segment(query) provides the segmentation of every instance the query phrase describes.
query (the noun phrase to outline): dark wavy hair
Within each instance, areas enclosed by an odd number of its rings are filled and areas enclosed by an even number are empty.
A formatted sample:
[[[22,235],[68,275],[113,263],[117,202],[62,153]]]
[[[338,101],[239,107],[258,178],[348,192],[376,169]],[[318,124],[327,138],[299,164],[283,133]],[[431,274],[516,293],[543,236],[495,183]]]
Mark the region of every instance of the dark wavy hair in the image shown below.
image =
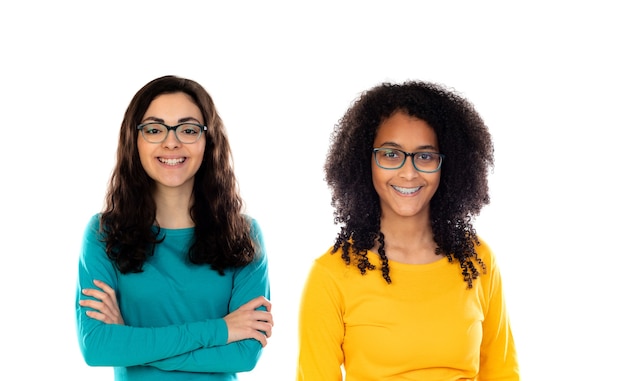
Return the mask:
[[[195,234],[188,253],[189,261],[194,264],[208,264],[222,275],[225,268],[243,266],[253,261],[255,249],[250,233],[250,221],[241,213],[243,205],[233,168],[231,151],[223,123],[208,92],[195,81],[175,76],[163,76],[149,82],[134,95],[126,111],[121,125],[116,164],[109,182],[104,209],[99,218],[108,257],[113,261],[122,273],[141,272],[144,263],[164,237],[156,222],[156,205],[153,197],[154,181],[148,176],[139,159],[137,144],[140,134],[136,127],[140,123],[153,99],[160,95],[181,92],[190,96],[199,108],[206,126],[206,145],[202,163],[195,175],[190,215],[195,224]]]
[[[486,267],[476,253],[474,246],[480,244],[472,222],[483,206],[490,202],[488,191],[488,174],[494,163],[492,138],[482,119],[470,102],[452,90],[438,84],[420,81],[407,81],[403,83],[382,83],[362,93],[354,102],[335,126],[325,164],[325,178],[332,192],[331,204],[334,208],[334,222],[342,227],[337,236],[332,252],[342,251],[342,258],[349,265],[353,258],[362,274],[376,267],[368,261],[367,250],[373,248],[378,239],[383,278],[391,284],[388,260],[384,251],[384,237],[380,230],[381,209],[379,197],[373,186],[371,163],[373,143],[380,124],[398,110],[427,122],[435,131],[441,152],[446,155],[442,166],[440,184],[430,203],[430,220],[438,255],[446,255],[450,262],[457,261],[464,279],[470,289],[480,272],[474,261],[484,273]]]

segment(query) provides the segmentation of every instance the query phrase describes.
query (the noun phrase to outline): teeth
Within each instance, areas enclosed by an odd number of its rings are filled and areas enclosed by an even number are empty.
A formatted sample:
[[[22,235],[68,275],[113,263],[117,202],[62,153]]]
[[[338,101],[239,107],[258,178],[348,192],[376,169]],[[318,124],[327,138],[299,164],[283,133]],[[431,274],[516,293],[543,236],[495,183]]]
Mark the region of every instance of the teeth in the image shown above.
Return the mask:
[[[162,163],[169,165],[176,165],[181,163],[185,161],[185,158],[171,159],[159,158],[158,160]]]
[[[420,188],[421,190],[421,186],[410,188],[406,188],[395,186],[393,186],[394,189],[403,194],[411,194],[417,192]]]

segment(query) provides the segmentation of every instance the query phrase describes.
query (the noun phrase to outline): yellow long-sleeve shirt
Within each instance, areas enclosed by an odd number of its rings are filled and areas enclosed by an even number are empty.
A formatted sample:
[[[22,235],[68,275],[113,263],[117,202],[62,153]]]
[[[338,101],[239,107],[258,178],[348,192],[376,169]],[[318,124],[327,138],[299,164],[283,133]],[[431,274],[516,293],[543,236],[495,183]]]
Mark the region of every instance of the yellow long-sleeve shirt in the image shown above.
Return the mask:
[[[361,275],[357,266],[345,264],[339,254],[328,251],[314,262],[304,289],[301,304],[299,327],[299,351],[297,381],[329,381],[342,380],[342,366],[346,381],[420,380],[425,381],[479,380],[518,381],[519,377],[516,351],[502,292],[500,272],[488,246],[483,243],[475,249],[488,270],[473,282],[473,288],[468,289],[457,262],[450,263],[445,257],[433,263],[421,265],[413,265],[390,261],[391,284],[386,283],[378,270]],[[380,269],[380,260],[376,253],[368,252],[369,260]]]

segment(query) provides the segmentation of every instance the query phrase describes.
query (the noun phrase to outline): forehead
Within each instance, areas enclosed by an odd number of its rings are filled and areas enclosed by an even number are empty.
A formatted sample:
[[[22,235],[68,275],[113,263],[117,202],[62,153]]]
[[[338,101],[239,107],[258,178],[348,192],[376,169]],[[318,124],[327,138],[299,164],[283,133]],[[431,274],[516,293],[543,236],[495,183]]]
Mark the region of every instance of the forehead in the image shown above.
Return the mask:
[[[414,117],[402,112],[396,112],[382,122],[379,127],[374,142],[375,146],[379,146],[385,144],[391,144],[410,149],[427,146],[437,147],[437,137],[435,131],[428,123],[421,119]]]
[[[177,92],[158,95],[153,99],[144,114],[144,118],[155,118],[162,119],[167,122],[172,122],[172,123],[184,118],[194,118],[203,123],[201,110],[188,94],[181,92]]]

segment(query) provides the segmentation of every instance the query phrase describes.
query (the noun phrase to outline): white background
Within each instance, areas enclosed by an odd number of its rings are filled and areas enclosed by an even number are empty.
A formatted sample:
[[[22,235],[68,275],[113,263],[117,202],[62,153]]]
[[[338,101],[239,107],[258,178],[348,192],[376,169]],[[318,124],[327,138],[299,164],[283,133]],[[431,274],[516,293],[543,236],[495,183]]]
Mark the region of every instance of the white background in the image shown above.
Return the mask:
[[[112,369],[87,367],[79,354],[74,325],[74,291],[78,252],[83,229],[90,216],[100,210],[114,158],[119,124],[133,94],[150,79],[170,73],[199,81],[211,93],[227,127],[235,158],[235,167],[248,211],[263,227],[269,256],[275,319],[274,335],[256,369],[241,380],[293,380],[297,348],[297,313],[301,287],[312,260],[331,246],[336,232],[322,170],[331,129],[358,93],[380,82],[420,79],[444,83],[471,99],[489,126],[495,140],[496,164],[491,180],[492,202],[475,221],[480,235],[492,246],[500,262],[524,380],[624,380],[625,304],[624,194],[621,188],[624,170],[623,143],[626,80],[624,51],[626,28],[618,1],[431,2],[390,0],[377,2],[176,1],[79,2],[51,1],[3,2],[0,6],[0,116],[4,163],[1,178],[0,280],[2,375],[24,380],[57,379],[112,380]],[[277,166],[265,160],[264,152],[280,149],[289,159]]]

